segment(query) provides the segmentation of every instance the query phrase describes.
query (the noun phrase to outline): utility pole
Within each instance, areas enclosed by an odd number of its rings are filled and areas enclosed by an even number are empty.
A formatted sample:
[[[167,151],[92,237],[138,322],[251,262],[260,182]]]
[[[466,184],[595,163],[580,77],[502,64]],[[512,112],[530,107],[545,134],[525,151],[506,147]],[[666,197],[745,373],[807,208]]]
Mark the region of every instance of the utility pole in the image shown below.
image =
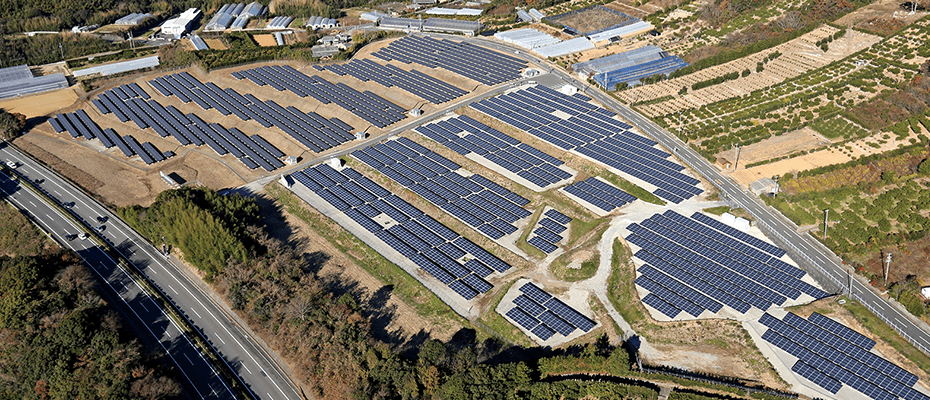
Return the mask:
[[[59,47],[58,45],[60,52],[61,56],[61,60],[64,61],[63,47],[61,42],[59,42]]]
[[[828,218],[829,210],[830,209],[825,209],[824,212],[825,214],[824,219],[824,223],[823,238],[825,241],[827,234]]]
[[[779,191],[779,187],[778,183],[779,179],[779,175],[777,175],[773,177],[775,184],[775,185],[773,189],[773,193],[772,196],[775,197],[776,197]]]
[[[884,270],[884,281],[886,285],[887,285],[889,273],[890,273],[890,263],[892,259],[892,253],[889,252],[886,256],[886,261],[885,259],[886,267]]]
[[[736,153],[735,158],[733,169],[736,170],[738,167],[738,163],[740,152],[740,145],[737,143],[734,144],[734,145]]]

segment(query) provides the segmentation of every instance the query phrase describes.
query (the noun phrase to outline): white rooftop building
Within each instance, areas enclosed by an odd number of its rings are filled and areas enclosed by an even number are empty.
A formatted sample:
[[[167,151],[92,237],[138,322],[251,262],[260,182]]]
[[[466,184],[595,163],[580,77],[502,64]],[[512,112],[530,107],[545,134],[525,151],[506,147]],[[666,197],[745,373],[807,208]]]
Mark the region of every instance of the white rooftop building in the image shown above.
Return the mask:
[[[180,38],[185,33],[189,30],[193,22],[200,18],[201,14],[200,10],[195,8],[191,8],[181,13],[179,17],[166,21],[162,26],[161,30],[163,34],[172,36],[176,39]]]

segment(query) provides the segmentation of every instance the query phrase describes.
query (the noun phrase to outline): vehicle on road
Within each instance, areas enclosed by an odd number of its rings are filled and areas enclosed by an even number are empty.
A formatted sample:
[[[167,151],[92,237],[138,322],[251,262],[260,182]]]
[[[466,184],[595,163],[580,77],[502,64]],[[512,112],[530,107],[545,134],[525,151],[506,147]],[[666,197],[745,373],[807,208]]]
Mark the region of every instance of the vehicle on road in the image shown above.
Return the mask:
[[[44,182],[44,179],[40,179],[38,178],[33,180],[33,182],[36,184],[40,184]]]
[[[79,236],[80,239],[82,240],[86,240],[88,238],[88,234],[86,233],[81,233]]]
[[[69,209],[75,206],[75,202],[66,202],[62,204],[64,207]]]
[[[5,164],[10,168],[13,169],[17,167],[17,163],[14,161],[9,161]]]
[[[98,225],[94,228],[99,232],[103,232],[105,229],[106,228],[105,225]]]
[[[108,218],[109,217],[103,216],[99,216],[95,219],[100,223],[104,223],[107,222]]]
[[[74,234],[69,234],[64,236],[67,241],[71,241],[75,239],[78,235]]]

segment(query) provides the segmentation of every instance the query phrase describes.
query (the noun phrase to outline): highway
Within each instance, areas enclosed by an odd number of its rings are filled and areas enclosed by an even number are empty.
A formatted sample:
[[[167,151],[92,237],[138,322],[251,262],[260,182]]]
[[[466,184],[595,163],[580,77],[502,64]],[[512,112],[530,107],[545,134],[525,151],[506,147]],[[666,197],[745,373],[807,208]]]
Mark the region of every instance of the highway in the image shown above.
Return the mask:
[[[257,344],[247,332],[247,327],[241,327],[229,316],[230,310],[214,301],[197,284],[109,210],[62,178],[37,163],[12,146],[4,144],[0,149],[0,162],[14,161],[18,163],[17,172],[31,181],[40,180],[39,186],[61,203],[74,203],[71,211],[91,226],[104,225],[104,230],[100,234],[128,259],[181,310],[192,324],[201,331],[210,343],[256,398],[268,399],[303,399],[281,366],[275,363],[268,350]],[[145,309],[141,305],[131,308],[160,340],[166,340],[169,345],[163,346],[184,372],[192,371],[189,381],[201,398],[234,398],[222,382],[200,358],[198,351],[186,352],[177,342],[177,327],[167,325],[167,317],[144,313]],[[61,240],[71,246],[78,246],[77,250],[94,269],[102,268],[99,274],[106,279],[116,279],[111,285],[127,291],[128,275],[122,278],[113,271],[114,260],[105,260],[105,255],[88,240],[76,239],[70,242]],[[76,226],[68,224],[33,199],[17,204],[31,213],[59,238],[79,232]],[[13,187],[11,195],[25,195],[28,191]],[[154,313],[158,306],[146,306]],[[106,223],[99,223],[97,217],[105,218]],[[199,360],[199,364],[185,368]]]
[[[122,304],[115,304],[123,309],[125,314],[137,318],[137,326],[143,327],[167,354],[167,358],[179,371],[180,383],[189,388],[189,398],[200,398],[235,399],[222,380],[213,370],[208,362],[202,358],[199,351],[181,332],[180,328],[132,277],[91,239],[74,238],[68,241],[67,236],[81,231],[74,221],[63,215],[43,197],[21,186],[8,175],[0,172],[0,190],[8,201],[16,207],[23,210],[59,243],[74,251],[90,268],[112,293],[122,300]]]

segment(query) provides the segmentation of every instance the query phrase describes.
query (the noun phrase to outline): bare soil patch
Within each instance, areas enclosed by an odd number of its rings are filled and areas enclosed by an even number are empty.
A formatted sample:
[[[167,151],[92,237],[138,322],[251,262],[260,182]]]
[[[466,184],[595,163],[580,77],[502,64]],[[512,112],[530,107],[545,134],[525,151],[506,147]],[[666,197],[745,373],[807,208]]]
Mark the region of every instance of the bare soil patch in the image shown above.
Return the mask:
[[[746,165],[787,155],[800,151],[809,150],[831,143],[829,140],[807,127],[758,142],[740,149],[739,156],[739,161],[740,165]],[[726,158],[730,160],[735,160],[735,150],[729,150],[718,153],[717,156]]]
[[[264,34],[262,35],[252,35],[253,39],[257,42],[259,46],[266,47],[274,47],[278,45],[275,39],[274,35],[268,34]]]
[[[219,39],[213,38],[209,39],[204,39],[204,41],[208,46],[210,49],[217,50],[226,50],[227,46]]]
[[[581,10],[569,15],[549,17],[548,20],[556,23],[563,24],[575,30],[580,33],[586,33],[598,31],[617,25],[630,20],[631,19],[626,16],[597,7],[593,7]]]
[[[23,114],[28,118],[53,115],[63,109],[71,106],[79,97],[74,88],[66,88],[58,90],[27,96],[15,98],[0,100],[0,108],[4,109],[10,112],[15,112]]]

